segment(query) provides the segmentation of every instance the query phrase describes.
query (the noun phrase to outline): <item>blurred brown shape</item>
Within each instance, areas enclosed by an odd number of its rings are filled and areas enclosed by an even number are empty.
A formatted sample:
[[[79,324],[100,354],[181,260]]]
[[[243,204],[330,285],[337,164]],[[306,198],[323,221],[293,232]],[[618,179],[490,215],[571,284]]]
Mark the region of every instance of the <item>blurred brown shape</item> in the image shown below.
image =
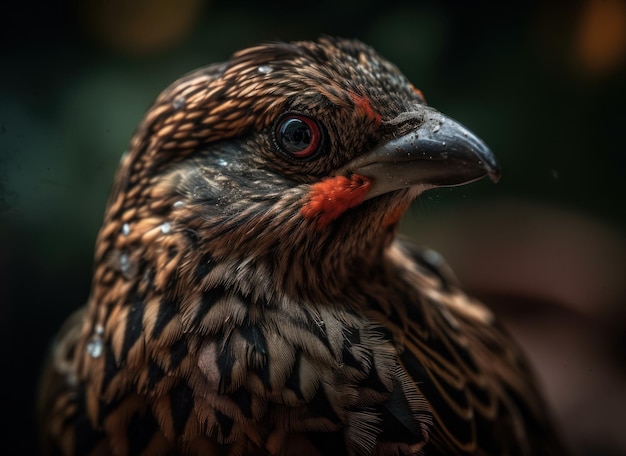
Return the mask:
[[[626,418],[625,311],[626,291],[626,236],[606,223],[574,212],[511,199],[479,206],[456,207],[420,221],[412,218],[403,229],[420,243],[436,249],[449,261],[465,287],[471,290],[492,308],[520,343],[531,358],[554,410],[563,432],[575,455],[607,455],[626,454],[626,434],[622,431]]]
[[[82,4],[82,20],[83,25],[93,37],[105,47],[120,52],[135,54],[145,54],[165,50],[176,45],[190,33],[200,15],[204,3],[200,0],[88,0]]]
[[[626,55],[626,2],[622,0],[588,0],[582,8],[577,33],[577,45],[576,54],[584,69],[592,74],[599,75],[611,72],[615,67],[623,62]]]

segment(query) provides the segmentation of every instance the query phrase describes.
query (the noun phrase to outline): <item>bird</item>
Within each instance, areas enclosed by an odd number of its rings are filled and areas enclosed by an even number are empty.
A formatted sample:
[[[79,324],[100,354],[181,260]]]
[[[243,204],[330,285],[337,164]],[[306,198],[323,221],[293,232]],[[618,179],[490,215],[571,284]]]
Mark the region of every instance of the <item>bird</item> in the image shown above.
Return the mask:
[[[399,223],[413,202],[430,189],[468,184],[487,177],[497,182],[501,171],[489,147],[468,128],[427,104],[423,95],[393,63],[359,40],[325,36],[314,41],[266,42],[235,52],[229,60],[192,71],[166,88],[146,112],[119,163],[95,245],[92,285],[87,302],[66,320],[52,344],[41,375],[37,404],[43,454],[84,455],[496,455],[565,454],[530,360],[488,307],[466,293],[443,256],[399,233]]]

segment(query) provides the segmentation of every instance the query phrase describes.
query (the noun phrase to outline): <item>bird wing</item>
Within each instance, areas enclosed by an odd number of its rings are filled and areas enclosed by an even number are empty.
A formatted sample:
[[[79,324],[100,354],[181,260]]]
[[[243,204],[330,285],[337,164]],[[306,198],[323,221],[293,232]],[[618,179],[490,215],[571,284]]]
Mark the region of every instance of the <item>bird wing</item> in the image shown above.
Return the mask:
[[[444,454],[564,454],[555,440],[536,380],[521,350],[488,309],[464,293],[451,269],[436,252],[402,243],[401,248],[413,261],[420,273],[430,277],[430,285],[422,288],[420,299],[406,306],[408,321],[405,327],[404,346],[398,355],[401,363],[431,406],[434,423],[430,438],[434,446]]]

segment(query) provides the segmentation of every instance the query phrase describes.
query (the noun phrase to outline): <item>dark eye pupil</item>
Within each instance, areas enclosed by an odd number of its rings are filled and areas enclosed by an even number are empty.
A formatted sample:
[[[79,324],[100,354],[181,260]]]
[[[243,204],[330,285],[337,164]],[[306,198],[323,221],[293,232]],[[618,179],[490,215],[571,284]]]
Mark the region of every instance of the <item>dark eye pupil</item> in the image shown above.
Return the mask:
[[[297,153],[306,149],[311,145],[312,139],[312,133],[310,127],[302,120],[296,118],[292,118],[286,120],[281,126],[279,131],[282,144],[287,151],[291,153]]]
[[[322,137],[319,125],[315,120],[306,116],[295,113],[279,118],[277,126],[274,132],[274,137],[276,144],[282,152],[287,154],[294,158],[300,159],[313,156],[318,150],[321,142]]]

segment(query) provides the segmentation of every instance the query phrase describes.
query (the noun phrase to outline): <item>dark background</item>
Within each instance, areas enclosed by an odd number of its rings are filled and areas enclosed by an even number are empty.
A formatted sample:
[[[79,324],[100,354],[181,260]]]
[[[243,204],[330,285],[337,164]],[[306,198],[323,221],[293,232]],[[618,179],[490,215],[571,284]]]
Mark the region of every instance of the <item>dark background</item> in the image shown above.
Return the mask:
[[[434,191],[417,201],[403,224],[403,233],[444,253],[466,286],[496,309],[534,360],[564,434],[576,454],[613,455],[626,454],[626,371],[625,367],[626,225],[622,186],[626,170],[625,124],[626,88],[626,2],[622,0],[515,2],[324,0],[315,2],[238,0],[234,1],[103,0],[23,2],[13,0],[2,4],[0,79],[0,361],[2,418],[0,454],[35,454],[34,396],[39,369],[52,335],[70,311],[85,302],[89,292],[93,246],[116,165],[145,109],[164,87],[187,71],[225,58],[238,49],[264,41],[306,39],[328,34],[362,39],[400,67],[433,106],[467,125],[489,144],[504,168],[499,185],[483,182],[460,188]]]

